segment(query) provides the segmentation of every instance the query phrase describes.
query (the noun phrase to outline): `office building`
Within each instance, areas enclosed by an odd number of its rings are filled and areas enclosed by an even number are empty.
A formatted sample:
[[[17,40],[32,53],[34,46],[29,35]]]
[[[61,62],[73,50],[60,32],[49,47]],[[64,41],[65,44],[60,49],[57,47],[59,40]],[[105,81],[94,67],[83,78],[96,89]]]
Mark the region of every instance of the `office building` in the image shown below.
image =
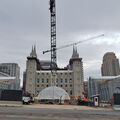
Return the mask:
[[[18,90],[19,88],[20,90],[20,66],[19,68],[18,64],[14,63],[1,63],[0,66],[0,72],[4,73],[10,76],[11,77],[15,77],[15,82],[14,80],[15,84],[14,89]]]
[[[116,57],[115,54],[116,53],[110,52],[109,52],[105,54],[103,58],[103,63],[101,67],[102,76],[115,76],[120,75],[119,61]]]
[[[2,72],[0,72],[0,90],[6,89],[13,90],[14,89],[16,84],[15,85],[16,77],[12,77],[7,74],[6,74]]]

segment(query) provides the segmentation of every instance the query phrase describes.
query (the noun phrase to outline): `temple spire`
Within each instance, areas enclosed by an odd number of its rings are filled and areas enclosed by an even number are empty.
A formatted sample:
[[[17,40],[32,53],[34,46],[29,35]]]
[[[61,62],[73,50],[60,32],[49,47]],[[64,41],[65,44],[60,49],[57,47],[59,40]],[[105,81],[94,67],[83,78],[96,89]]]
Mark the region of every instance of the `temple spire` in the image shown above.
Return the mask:
[[[77,52],[77,47],[75,46],[73,46],[73,51],[72,58],[79,58],[79,54]]]
[[[32,50],[30,54],[31,57],[37,57],[36,50],[36,46],[34,44],[34,48],[32,45]]]

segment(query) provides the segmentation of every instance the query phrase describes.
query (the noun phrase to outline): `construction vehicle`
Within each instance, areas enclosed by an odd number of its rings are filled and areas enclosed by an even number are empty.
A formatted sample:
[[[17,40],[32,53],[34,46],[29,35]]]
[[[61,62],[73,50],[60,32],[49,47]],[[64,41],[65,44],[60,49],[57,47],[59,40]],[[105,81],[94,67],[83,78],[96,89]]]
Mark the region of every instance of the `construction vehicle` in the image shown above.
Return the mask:
[[[30,104],[31,99],[30,98],[29,96],[23,96],[22,99],[23,104]]]
[[[24,94],[23,92],[22,100],[23,104],[30,104],[31,102],[31,95],[29,93],[25,92]]]

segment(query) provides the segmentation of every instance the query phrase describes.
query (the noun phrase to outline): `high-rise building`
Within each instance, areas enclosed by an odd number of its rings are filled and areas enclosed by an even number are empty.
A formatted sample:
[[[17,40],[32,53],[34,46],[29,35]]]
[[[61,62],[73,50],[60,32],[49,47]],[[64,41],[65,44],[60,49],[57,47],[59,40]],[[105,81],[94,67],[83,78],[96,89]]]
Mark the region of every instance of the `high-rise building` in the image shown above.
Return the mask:
[[[0,73],[0,93],[1,91],[1,90],[5,89],[9,89],[10,90],[14,89],[15,83],[14,81],[16,81],[16,77],[12,77],[5,73],[1,72]]]
[[[112,52],[108,52],[104,55],[103,59],[103,63],[101,67],[101,70],[102,76],[115,76],[120,75],[119,61],[116,57],[115,55],[116,54]]]
[[[24,83],[27,85],[24,85],[25,91],[32,94],[32,95],[36,95],[45,88],[48,87],[50,87],[52,82],[51,76],[51,62],[49,61],[39,60],[37,57],[35,45],[33,49],[32,47],[32,53],[31,51],[30,56],[27,57],[26,70],[24,74]],[[62,88],[71,96],[82,96],[83,92],[83,65],[82,58],[79,58],[79,54],[77,52],[77,48],[74,47],[73,50],[73,54],[69,62],[69,66],[68,64],[67,67],[60,69],[62,68],[57,67],[56,75],[55,79],[55,83],[57,87],[61,87]]]
[[[2,72],[9,75],[11,77],[15,77],[16,79],[15,80],[15,84],[14,89],[20,89],[20,68],[17,63],[1,63],[0,66],[0,72]]]

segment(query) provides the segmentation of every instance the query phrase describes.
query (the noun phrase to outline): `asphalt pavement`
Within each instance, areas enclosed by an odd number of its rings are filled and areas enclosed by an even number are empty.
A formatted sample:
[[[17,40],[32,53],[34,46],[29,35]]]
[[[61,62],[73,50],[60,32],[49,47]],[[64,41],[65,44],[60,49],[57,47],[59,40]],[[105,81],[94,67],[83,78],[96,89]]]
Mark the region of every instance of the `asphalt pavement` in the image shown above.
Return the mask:
[[[115,111],[110,108],[98,108],[82,106],[63,105],[41,105],[37,104],[39,105],[25,105],[21,107],[0,107],[0,120],[120,120],[120,111]]]

